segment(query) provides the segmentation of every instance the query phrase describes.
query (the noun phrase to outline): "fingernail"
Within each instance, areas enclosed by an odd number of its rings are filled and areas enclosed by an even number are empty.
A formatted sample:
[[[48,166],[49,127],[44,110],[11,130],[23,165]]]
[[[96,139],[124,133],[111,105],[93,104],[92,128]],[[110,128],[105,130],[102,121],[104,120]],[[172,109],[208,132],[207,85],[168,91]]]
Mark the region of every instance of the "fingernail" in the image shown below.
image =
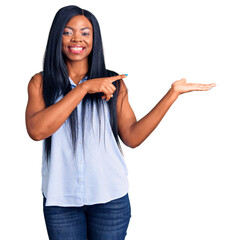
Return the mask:
[[[123,74],[126,76],[128,76],[128,74]]]

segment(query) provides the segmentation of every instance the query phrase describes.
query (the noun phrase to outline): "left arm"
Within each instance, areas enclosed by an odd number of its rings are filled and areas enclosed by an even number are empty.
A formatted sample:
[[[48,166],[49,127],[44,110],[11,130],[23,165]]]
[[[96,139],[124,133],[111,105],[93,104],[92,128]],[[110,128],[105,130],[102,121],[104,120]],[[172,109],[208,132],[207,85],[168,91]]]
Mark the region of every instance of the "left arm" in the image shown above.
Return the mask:
[[[120,91],[117,102],[117,114],[119,135],[124,144],[130,147],[134,148],[140,145],[151,133],[158,125],[165,115],[171,106],[176,100],[180,94],[192,91],[206,91],[210,89],[216,85],[214,84],[193,84],[191,83],[187,84],[185,79],[182,79],[173,83],[171,88],[167,93],[148,114],[138,121],[137,121],[134,113],[129,103],[127,89],[122,79]]]

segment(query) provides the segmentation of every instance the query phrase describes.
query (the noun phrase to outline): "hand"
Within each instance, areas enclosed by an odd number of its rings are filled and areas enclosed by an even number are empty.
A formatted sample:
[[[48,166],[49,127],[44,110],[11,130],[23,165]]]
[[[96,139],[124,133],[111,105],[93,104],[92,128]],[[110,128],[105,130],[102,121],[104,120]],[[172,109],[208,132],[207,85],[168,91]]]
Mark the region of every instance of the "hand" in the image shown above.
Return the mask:
[[[211,89],[211,88],[216,86],[216,84],[215,83],[209,84],[190,83],[186,83],[186,79],[184,77],[183,79],[176,81],[172,84],[172,88],[178,95],[189,92],[194,91],[207,91]]]
[[[104,94],[101,99],[105,99],[107,101],[109,101],[112,96],[113,98],[113,94],[116,90],[115,86],[112,83],[116,81],[126,77],[126,75],[125,74],[121,74],[123,75],[119,75],[110,77],[91,79],[86,81],[82,83],[85,88],[87,92],[87,93],[91,94],[100,92]]]

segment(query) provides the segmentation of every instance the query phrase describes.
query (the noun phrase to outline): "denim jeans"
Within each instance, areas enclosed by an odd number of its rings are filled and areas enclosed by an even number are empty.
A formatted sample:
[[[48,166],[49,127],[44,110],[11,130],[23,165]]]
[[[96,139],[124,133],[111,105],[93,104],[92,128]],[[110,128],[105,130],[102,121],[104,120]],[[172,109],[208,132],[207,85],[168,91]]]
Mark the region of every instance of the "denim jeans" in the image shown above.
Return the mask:
[[[49,206],[45,206],[46,199],[43,195],[43,208],[44,216],[48,234],[50,240],[120,240],[124,240],[127,233],[127,230],[131,216],[131,208],[128,193],[122,197],[103,204],[87,205],[80,207],[71,207]]]

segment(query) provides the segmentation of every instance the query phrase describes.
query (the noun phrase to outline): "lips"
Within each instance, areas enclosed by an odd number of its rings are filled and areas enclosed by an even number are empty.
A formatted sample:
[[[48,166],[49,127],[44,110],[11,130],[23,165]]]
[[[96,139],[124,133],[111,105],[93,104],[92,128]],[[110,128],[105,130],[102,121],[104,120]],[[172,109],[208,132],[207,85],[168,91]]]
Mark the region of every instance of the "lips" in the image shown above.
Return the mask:
[[[70,52],[76,54],[82,53],[85,49],[85,47],[80,45],[70,45],[72,46],[68,46],[69,53]]]

